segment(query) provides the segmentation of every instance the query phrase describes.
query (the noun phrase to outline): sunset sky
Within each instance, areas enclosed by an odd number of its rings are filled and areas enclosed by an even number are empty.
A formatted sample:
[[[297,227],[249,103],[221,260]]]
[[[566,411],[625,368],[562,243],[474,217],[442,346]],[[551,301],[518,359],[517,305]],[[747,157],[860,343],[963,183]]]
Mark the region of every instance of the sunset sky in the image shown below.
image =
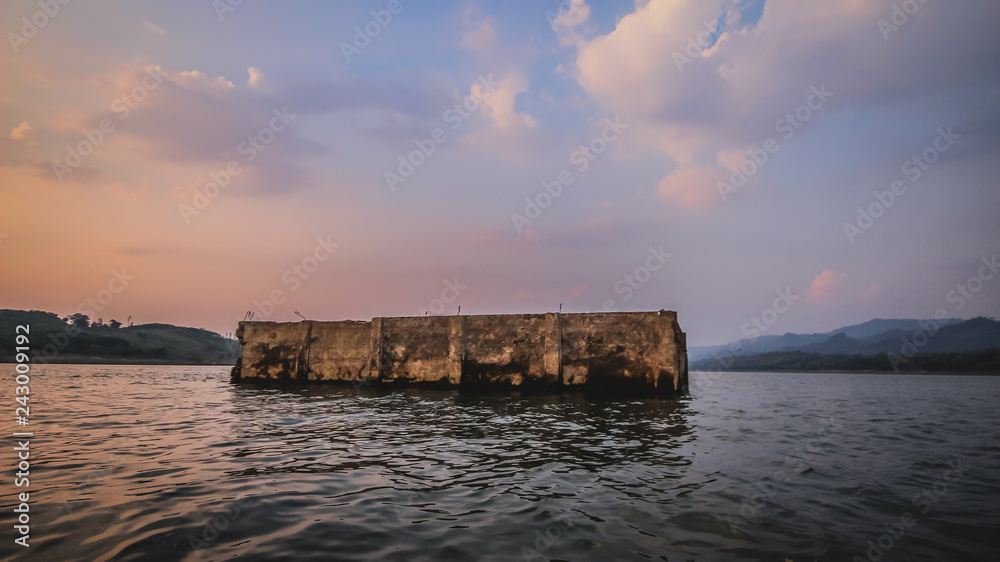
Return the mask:
[[[930,0],[566,1],[500,1],[235,2],[226,0],[41,2],[12,0],[0,4],[5,45],[0,50],[0,307],[73,313],[82,305],[96,318],[171,323],[231,333],[249,309],[272,321],[366,319],[376,316],[493,313],[618,310],[676,310],[692,346],[744,338],[741,327],[785,298],[768,333],[824,331],[874,318],[929,318],[942,307],[955,317],[1000,316],[1000,278],[986,265],[1000,250],[1000,9],[995,2]],[[968,298],[950,293],[977,276]]]

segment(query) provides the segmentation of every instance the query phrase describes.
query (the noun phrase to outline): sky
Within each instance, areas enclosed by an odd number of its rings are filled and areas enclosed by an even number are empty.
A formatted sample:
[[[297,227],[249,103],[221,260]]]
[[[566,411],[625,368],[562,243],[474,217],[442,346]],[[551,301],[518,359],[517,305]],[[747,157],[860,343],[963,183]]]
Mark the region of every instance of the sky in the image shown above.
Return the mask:
[[[676,310],[690,345],[718,344],[745,337],[754,318],[766,334],[822,332],[875,318],[996,317],[1000,308],[998,185],[1000,174],[1000,7],[988,1],[845,0],[451,1],[280,2],[109,0],[58,2],[9,0],[0,5],[4,44],[0,52],[0,306],[146,323],[163,322],[231,333],[249,311],[268,321],[367,319],[381,316],[518,313]]]

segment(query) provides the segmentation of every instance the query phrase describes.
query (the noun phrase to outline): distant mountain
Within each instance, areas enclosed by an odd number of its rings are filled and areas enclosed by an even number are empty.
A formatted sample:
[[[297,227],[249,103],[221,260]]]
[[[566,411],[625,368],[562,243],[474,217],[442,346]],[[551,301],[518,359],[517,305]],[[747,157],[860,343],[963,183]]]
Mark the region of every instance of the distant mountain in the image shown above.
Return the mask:
[[[868,354],[895,351],[902,345],[901,338],[905,336],[911,336],[922,329],[920,324],[927,325],[935,321],[910,319],[875,319],[864,323],[845,327],[826,333],[770,335],[736,341],[743,349],[741,355],[750,355],[781,351],[802,351],[819,353]],[[693,363],[717,356],[727,356],[731,344],[712,346],[695,346],[688,349],[689,361]],[[961,319],[950,318],[936,321],[938,325],[947,326],[967,322]],[[986,350],[987,345],[973,348]],[[890,340],[895,343],[886,343],[882,340]]]
[[[822,341],[832,334],[799,334],[787,333],[783,335],[767,335],[748,339],[738,340],[738,344],[742,346],[743,354],[756,354],[795,348]],[[731,344],[711,346],[693,346],[688,348],[689,361],[693,362],[712,357],[720,353],[725,355],[729,352]]]
[[[971,351],[955,353],[918,353],[895,365],[890,355],[828,355],[796,351],[774,352],[734,358],[726,368],[707,365],[693,365],[692,369],[713,369],[733,371],[852,372],[901,373],[986,374],[1000,374],[1000,348],[995,347],[984,351]]]
[[[952,352],[976,350],[982,350],[1000,346],[1000,322],[989,318],[978,317],[959,324],[951,325],[940,329],[921,350],[927,352]]]
[[[937,321],[908,319],[874,319],[867,322],[838,329],[828,333],[832,335],[843,334],[851,338],[860,340],[871,338],[895,331],[913,333],[923,328],[921,324],[927,325],[931,322],[936,322],[940,325],[946,325],[962,323],[962,319],[951,318]]]
[[[752,340],[740,340],[745,350],[733,356],[727,353],[729,346],[715,346],[699,349],[693,354],[689,351],[689,360],[693,369],[746,370],[854,370],[893,371],[900,370],[970,372],[1000,372],[997,362],[1000,357],[1000,321],[980,317],[969,320],[950,319],[939,321],[937,330],[930,321],[904,320],[877,320],[836,330],[827,334],[771,336],[762,343],[763,337]]]
[[[148,324],[129,326],[92,325],[86,317],[75,319],[77,323],[71,324],[52,312],[0,309],[0,334],[6,334],[0,340],[0,362],[13,362],[15,358],[15,326],[27,324],[30,328],[28,340],[32,361],[47,361],[52,363],[177,364],[232,365],[240,349],[238,342],[207,330],[160,324]]]

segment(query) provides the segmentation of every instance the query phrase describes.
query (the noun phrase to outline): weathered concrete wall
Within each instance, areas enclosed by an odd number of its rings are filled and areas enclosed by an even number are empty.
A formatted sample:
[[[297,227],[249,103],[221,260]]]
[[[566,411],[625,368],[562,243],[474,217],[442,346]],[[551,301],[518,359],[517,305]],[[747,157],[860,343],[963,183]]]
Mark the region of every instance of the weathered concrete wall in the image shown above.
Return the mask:
[[[303,378],[307,371],[306,346],[306,339],[310,323],[280,323],[267,322],[255,323],[240,323],[238,336],[243,345],[241,357],[238,361],[238,366],[251,377],[267,379],[280,379]],[[249,346],[242,342],[251,342]]]
[[[382,353],[381,373],[375,373],[375,379],[384,383],[437,383],[443,386],[459,384],[461,375],[460,366],[461,350],[452,345],[455,320],[460,322],[462,317],[435,316],[431,317],[411,317],[383,318]],[[456,336],[455,341],[461,343],[461,338]]]
[[[369,376],[369,351],[372,328],[370,322],[307,322],[311,327],[311,334],[307,344],[308,380],[345,381],[364,379]]]
[[[550,391],[575,388],[603,393],[614,392],[668,396],[687,392],[686,339],[678,324],[675,311],[662,312],[374,318],[371,322],[300,322],[296,323],[242,322],[236,332],[244,351],[233,370],[233,379],[337,381],[372,384],[406,384],[473,389],[503,388]]]
[[[462,368],[462,384],[469,387],[505,387],[540,388],[557,386],[562,383],[559,378],[557,356],[546,359],[546,353],[558,353],[558,346],[553,344],[552,338],[558,339],[558,332],[552,333],[552,319],[558,315],[535,314],[531,315],[473,316],[465,317],[465,356]]]

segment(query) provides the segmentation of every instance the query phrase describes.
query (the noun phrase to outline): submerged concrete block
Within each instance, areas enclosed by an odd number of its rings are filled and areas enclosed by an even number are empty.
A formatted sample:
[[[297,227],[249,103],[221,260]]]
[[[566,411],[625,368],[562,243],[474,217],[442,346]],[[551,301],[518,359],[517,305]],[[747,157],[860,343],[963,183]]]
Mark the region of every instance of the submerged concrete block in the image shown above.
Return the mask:
[[[299,380],[359,383],[381,385],[412,385],[483,390],[502,389],[554,392],[573,389],[603,394],[614,393],[673,396],[688,392],[686,338],[673,311],[632,313],[546,314],[375,318],[370,322],[241,322],[236,334],[242,346],[242,354],[233,370],[233,380]]]

